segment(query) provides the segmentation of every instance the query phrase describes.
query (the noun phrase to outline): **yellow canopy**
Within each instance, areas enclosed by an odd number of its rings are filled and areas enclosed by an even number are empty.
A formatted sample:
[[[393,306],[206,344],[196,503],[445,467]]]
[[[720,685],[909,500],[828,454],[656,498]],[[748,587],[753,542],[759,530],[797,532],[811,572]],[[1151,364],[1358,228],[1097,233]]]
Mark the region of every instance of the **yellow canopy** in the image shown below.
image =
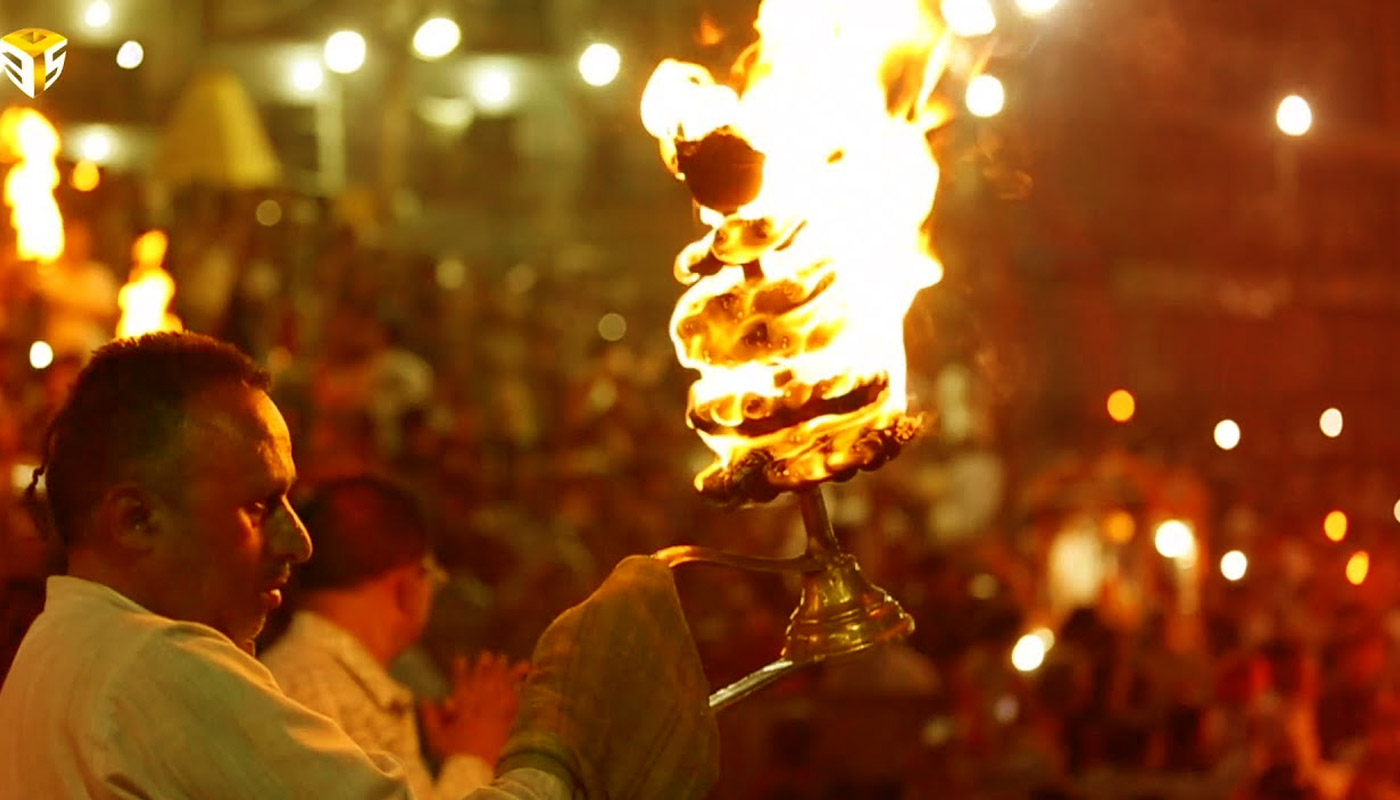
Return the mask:
[[[174,186],[198,182],[231,189],[256,188],[276,185],[281,179],[281,165],[272,147],[253,101],[234,74],[224,69],[212,69],[197,74],[186,87],[166,128],[160,154],[155,166],[157,175]]]

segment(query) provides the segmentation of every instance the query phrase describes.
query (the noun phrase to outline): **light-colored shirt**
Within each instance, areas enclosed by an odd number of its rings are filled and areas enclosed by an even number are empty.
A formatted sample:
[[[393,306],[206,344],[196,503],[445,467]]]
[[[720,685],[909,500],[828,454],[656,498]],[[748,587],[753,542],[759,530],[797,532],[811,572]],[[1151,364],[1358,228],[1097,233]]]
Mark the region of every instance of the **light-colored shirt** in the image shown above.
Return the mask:
[[[388,754],[367,754],[331,720],[285,697],[266,668],[211,627],[157,616],[107,586],[61,575],[48,579],[46,606],[24,639],[0,693],[0,798],[43,798],[47,800],[185,800],[333,798],[337,800],[402,800],[413,797],[402,767]],[[554,776],[534,770],[515,770],[470,796],[470,800],[566,800],[570,791]]]
[[[352,634],[323,617],[309,611],[297,611],[284,635],[260,657],[287,696],[331,718],[365,751],[390,753],[401,763],[415,795],[422,800],[455,800],[492,781],[492,766],[479,757],[457,754],[446,758],[436,783],[424,760],[416,720],[414,698],[410,690],[398,683]]]

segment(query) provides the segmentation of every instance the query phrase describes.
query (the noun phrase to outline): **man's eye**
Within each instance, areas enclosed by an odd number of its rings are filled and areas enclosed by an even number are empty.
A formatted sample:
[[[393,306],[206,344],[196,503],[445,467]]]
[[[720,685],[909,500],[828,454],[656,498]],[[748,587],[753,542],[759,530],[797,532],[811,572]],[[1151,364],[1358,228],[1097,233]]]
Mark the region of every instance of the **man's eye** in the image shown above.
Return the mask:
[[[248,511],[251,517],[262,518],[266,516],[270,506],[264,502],[258,502],[248,506]]]

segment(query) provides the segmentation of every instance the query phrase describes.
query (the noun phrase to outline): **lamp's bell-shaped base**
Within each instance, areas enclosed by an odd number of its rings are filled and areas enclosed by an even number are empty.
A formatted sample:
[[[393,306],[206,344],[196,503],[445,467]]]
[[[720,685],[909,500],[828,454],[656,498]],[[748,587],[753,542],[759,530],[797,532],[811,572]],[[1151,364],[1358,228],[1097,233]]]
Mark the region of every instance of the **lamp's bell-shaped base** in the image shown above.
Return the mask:
[[[876,644],[905,638],[914,631],[914,621],[891,596],[865,579],[854,557],[842,553],[830,559],[823,569],[802,574],[803,585],[800,602],[792,616],[782,654],[783,658],[800,664],[858,652]]]

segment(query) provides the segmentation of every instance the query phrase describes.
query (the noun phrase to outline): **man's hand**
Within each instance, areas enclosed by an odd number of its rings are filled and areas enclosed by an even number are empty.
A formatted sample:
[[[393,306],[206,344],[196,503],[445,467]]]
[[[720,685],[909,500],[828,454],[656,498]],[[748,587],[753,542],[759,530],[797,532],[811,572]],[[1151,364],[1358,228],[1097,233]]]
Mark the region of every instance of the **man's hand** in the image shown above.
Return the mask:
[[[709,687],[668,567],[654,559],[635,555],[622,561],[590,598],[559,616],[541,636],[534,653],[531,672],[522,691],[520,714],[497,769],[500,774],[516,768],[541,768],[572,784],[588,800],[700,800],[709,792],[718,774],[718,729],[708,703]]]
[[[455,754],[476,756],[493,767],[507,739],[519,706],[519,688],[529,666],[524,662],[511,666],[505,656],[482,651],[473,663],[461,656],[453,660],[451,678],[452,694],[440,704],[425,703],[420,707],[428,750],[440,760]]]

